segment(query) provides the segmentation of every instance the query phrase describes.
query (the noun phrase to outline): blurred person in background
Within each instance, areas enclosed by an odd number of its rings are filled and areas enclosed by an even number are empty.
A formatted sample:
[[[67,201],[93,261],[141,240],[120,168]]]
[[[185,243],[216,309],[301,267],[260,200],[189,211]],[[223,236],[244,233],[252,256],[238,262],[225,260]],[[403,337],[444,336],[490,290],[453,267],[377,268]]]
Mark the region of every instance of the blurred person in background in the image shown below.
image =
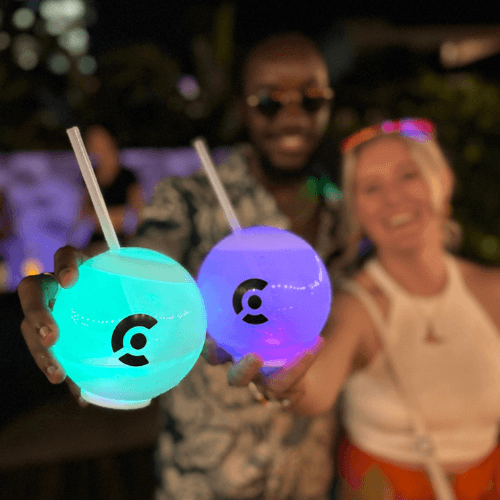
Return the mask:
[[[187,377],[176,387],[160,397],[163,430],[159,436],[158,463],[161,479],[156,499],[228,499],[311,500],[330,498],[334,473],[333,450],[336,427],[332,412],[313,418],[299,417],[270,405],[263,405],[259,394],[252,395],[247,388],[229,386],[227,381],[232,359],[208,338],[202,355]],[[330,116],[332,96],[327,66],[319,48],[299,32],[271,36],[255,46],[246,57],[241,72],[241,105],[250,143],[235,146],[231,157],[217,169],[242,226],[267,225],[289,229],[311,243],[329,266],[334,280],[338,277],[337,261],[339,216],[336,201],[310,190],[307,181],[318,158]],[[200,172],[188,178],[168,178],[159,183],[151,201],[143,210],[142,223],[132,244],[147,247],[167,254],[182,264],[195,276],[204,257],[230,230],[218,201],[204,173]],[[66,377],[62,369],[47,350],[57,339],[58,330],[48,307],[58,283],[69,288],[78,278],[78,265],[89,256],[69,246],[57,251],[55,258],[55,276],[41,275],[24,279],[18,290],[25,315],[22,332],[36,362],[51,383],[60,383]],[[69,381],[70,388],[78,394],[78,389]]]
[[[119,159],[119,147],[110,127],[96,124],[87,128],[84,134],[84,141],[89,155],[95,162],[95,173],[114,228],[121,244],[126,244],[130,239],[134,235],[144,203],[144,196],[140,188],[136,175],[130,170],[121,165]],[[82,220],[92,222],[94,229],[87,250],[89,254],[94,255],[105,251],[107,247],[98,218],[87,190],[85,191],[81,215]]]
[[[13,208],[14,205],[9,197],[8,189],[0,189],[0,291],[7,292],[13,292],[22,278],[22,267],[25,256],[25,251],[22,239],[19,235],[19,220],[18,215]]]
[[[319,353],[265,381],[271,395],[291,401],[291,410],[300,415],[312,416],[329,411],[342,390],[345,436],[336,455],[341,478],[341,499],[427,500],[443,498],[441,487],[452,488],[458,500],[491,500],[500,498],[500,446],[498,442],[498,426],[500,418],[500,271],[475,264],[454,256],[451,252],[459,244],[460,228],[450,217],[454,175],[436,140],[432,123],[421,119],[404,119],[364,129],[344,141],[343,173],[344,235],[352,256],[362,236],[368,236],[376,252],[351,279],[345,280],[335,298],[330,319],[323,333],[325,341]],[[252,372],[242,359],[239,376],[234,370],[233,382],[238,385],[251,379],[261,365],[255,365]]]
[[[0,190],[0,292],[6,290],[8,279],[8,273],[9,271],[6,262],[7,255],[3,245],[7,244],[13,234],[13,228],[11,215],[6,196],[2,190]]]

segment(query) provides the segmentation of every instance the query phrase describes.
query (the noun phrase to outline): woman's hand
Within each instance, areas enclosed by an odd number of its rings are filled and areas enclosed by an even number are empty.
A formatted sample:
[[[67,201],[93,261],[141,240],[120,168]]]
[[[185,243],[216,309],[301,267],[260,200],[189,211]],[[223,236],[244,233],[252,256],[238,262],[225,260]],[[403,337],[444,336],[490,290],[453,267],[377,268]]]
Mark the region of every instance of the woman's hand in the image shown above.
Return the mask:
[[[301,396],[300,381],[302,377],[309,368],[322,347],[324,342],[322,337],[318,337],[317,341],[312,347],[301,352],[293,359],[277,371],[268,376],[264,375],[261,369],[263,366],[263,361],[259,356],[253,353],[248,354],[235,364],[228,371],[228,381],[230,385],[237,386],[246,386],[250,385],[253,391],[257,391],[261,393],[264,400],[271,398],[281,401],[287,400],[290,405]]]
[[[75,284],[78,278],[78,268],[88,257],[78,250],[69,245],[58,250],[54,256],[54,274],[46,273],[38,275],[25,277],[18,286],[18,293],[24,316],[21,326],[21,331],[30,352],[37,365],[51,383],[56,384],[66,380],[71,391],[78,399],[80,394],[80,390],[71,380],[67,379],[63,369],[52,355],[48,349],[58,340],[59,330],[51,313],[59,286],[69,288]]]
[[[246,355],[228,371],[229,384],[236,386],[247,386],[262,394],[256,398],[264,402],[270,397],[289,405],[294,412],[304,416],[315,416],[330,410],[335,403],[345,381],[353,369],[355,357],[359,353],[365,353],[371,348],[371,360],[381,347],[372,345],[371,339],[376,337],[376,328],[364,306],[358,298],[347,292],[340,291],[337,295],[332,307],[329,319],[315,345],[300,353],[283,367],[267,377],[262,369],[262,360],[254,354]]]

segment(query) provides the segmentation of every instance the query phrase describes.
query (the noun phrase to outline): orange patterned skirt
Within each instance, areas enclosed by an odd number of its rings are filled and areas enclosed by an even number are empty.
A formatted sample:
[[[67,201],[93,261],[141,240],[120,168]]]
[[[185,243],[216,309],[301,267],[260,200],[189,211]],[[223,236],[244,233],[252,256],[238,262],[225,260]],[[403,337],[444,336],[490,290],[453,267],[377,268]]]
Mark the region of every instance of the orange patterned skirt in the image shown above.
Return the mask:
[[[425,472],[405,469],[383,461],[362,451],[353,445],[348,439],[344,438],[341,442],[338,451],[337,463],[339,474],[343,480],[344,489],[342,498],[366,498],[372,500],[435,500],[432,487]],[[450,480],[458,500],[500,500],[500,444],[480,464],[462,474],[450,474]]]

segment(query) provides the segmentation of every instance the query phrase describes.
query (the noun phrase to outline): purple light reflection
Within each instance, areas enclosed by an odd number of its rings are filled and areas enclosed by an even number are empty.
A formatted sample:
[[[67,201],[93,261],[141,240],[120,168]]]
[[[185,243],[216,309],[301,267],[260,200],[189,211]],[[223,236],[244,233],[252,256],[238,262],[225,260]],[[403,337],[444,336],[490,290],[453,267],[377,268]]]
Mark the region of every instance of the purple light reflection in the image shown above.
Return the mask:
[[[0,253],[3,257],[8,269],[8,275],[3,285],[4,289],[12,291],[16,289],[27,263],[34,259],[42,264],[41,272],[53,270],[53,255],[59,247],[69,244],[82,248],[87,245],[94,227],[78,222],[79,204],[84,194],[84,186],[76,159],[71,151],[34,151],[32,152],[18,152],[0,155],[0,188],[4,193],[12,215],[14,227],[14,236],[0,243]],[[162,178],[170,176],[189,176],[201,167],[198,156],[193,148],[185,148],[153,149],[125,149],[120,152],[121,162],[136,173],[140,184],[148,199],[152,194],[156,183]],[[214,150],[214,159],[217,165],[226,160],[231,150],[225,147]]]

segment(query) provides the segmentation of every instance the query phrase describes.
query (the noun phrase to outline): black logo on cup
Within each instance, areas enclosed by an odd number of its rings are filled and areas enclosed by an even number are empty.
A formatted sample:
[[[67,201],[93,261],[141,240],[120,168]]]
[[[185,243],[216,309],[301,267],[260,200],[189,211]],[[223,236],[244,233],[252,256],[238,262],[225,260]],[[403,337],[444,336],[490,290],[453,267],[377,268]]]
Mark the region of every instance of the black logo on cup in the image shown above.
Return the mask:
[[[238,285],[233,295],[233,307],[236,314],[240,314],[243,310],[243,297],[249,290],[262,290],[269,284],[266,281],[256,278],[246,280]],[[246,314],[242,319],[244,322],[255,325],[262,324],[268,321],[268,318],[262,314]],[[253,294],[248,299],[247,303],[249,308],[256,310],[260,308],[262,304],[262,300],[259,295]]]
[[[113,352],[117,352],[124,347],[123,340],[128,331],[135,327],[142,327],[150,329],[157,324],[157,320],[151,316],[144,314],[134,314],[123,319],[115,328],[111,339],[111,343]],[[118,358],[121,362],[127,365],[136,367],[143,366],[150,363],[144,355],[133,355],[128,353]],[[141,333],[135,333],[130,340],[131,347],[137,350],[141,349],[147,344],[147,339],[145,335]]]

